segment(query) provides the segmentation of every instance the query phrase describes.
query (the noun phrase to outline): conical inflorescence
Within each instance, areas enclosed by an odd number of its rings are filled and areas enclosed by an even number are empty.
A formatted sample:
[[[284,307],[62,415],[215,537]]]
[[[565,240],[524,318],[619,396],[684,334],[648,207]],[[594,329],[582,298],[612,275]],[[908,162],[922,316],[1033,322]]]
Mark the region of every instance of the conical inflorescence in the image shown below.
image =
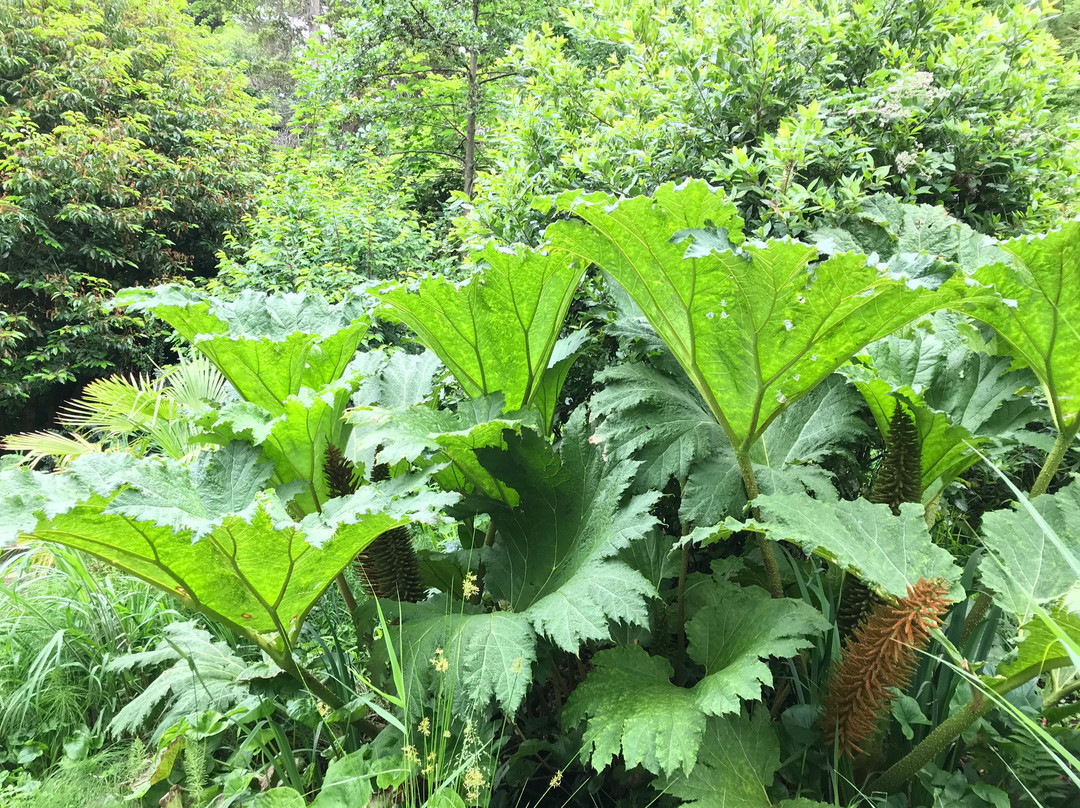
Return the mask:
[[[370,544],[356,559],[356,570],[366,593],[370,596],[401,601],[417,602],[423,599],[425,591],[422,585],[418,561],[407,526],[402,526],[383,533]],[[327,447],[324,465],[324,475],[331,495],[335,497],[348,495],[356,491],[359,481],[355,468],[334,445]],[[387,466],[377,466],[372,473],[373,482],[384,480],[389,477]]]
[[[886,442],[885,454],[869,498],[871,502],[889,505],[894,514],[899,514],[899,504],[906,502],[920,502],[922,495],[921,464],[921,440],[913,418],[905,407],[897,400],[891,420]]]
[[[898,400],[890,422],[885,454],[869,498],[872,503],[889,505],[894,514],[899,514],[900,504],[904,502],[920,503],[922,494],[921,477],[921,440],[912,416]],[[837,618],[841,637],[846,641],[869,616],[874,608],[884,603],[872,590],[856,578],[849,577],[845,582],[838,607]]]
[[[933,630],[939,626],[948,606],[948,586],[944,581],[920,579],[895,604],[883,603],[874,608],[869,617],[856,631],[831,674],[825,699],[822,723],[826,733],[844,753],[851,755],[863,751],[862,745],[874,735],[893,698],[892,688],[905,689],[914,671],[918,652],[928,644]]]

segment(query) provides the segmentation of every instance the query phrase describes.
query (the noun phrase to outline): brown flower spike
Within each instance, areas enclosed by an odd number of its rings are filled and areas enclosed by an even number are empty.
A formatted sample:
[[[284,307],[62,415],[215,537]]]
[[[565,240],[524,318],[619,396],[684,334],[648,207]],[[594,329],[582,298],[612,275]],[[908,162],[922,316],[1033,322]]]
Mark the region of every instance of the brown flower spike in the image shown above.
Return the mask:
[[[891,688],[905,689],[914,671],[918,652],[928,644],[932,630],[939,627],[949,604],[947,584],[941,580],[922,579],[908,588],[907,596],[894,604],[882,603],[876,606],[845,648],[831,675],[824,703],[823,726],[842,752],[851,755],[862,752],[861,745],[874,735],[893,698]]]

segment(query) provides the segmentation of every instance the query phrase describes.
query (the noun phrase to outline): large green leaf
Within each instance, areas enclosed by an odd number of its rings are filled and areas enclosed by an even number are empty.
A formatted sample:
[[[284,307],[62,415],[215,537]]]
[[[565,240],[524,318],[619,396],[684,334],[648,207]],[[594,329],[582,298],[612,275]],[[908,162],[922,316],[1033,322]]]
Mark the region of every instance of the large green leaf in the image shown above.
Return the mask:
[[[882,435],[886,435],[899,396],[912,412],[921,440],[921,479],[925,498],[934,495],[979,459],[970,447],[982,447],[992,439],[1007,437],[1040,416],[1040,410],[1028,399],[1018,396],[1016,392],[1037,382],[1027,370],[1009,370],[1010,360],[972,349],[946,317],[938,316],[933,319],[933,331],[918,327],[906,335],[893,335],[867,346],[856,363],[840,368],[865,397]]]
[[[638,362],[608,368],[596,377],[602,387],[589,404],[593,412],[605,416],[595,432],[610,458],[632,458],[640,463],[633,484],[635,490],[663,490],[672,478],[683,485],[679,516],[688,528],[711,527],[729,516],[741,516],[747,501],[740,470],[726,436],[693,386],[666,353],[648,363]],[[827,382],[789,408],[770,427],[752,449],[751,456],[762,492],[810,489],[825,497],[833,490],[827,474],[811,463],[830,455],[850,455],[849,446],[866,436],[868,429],[858,415],[862,403],[858,394],[838,378]]]
[[[676,686],[671,681],[675,671],[664,657],[651,656],[638,645],[628,645],[602,651],[593,657],[593,669],[574,691],[563,710],[563,718],[567,729],[587,719],[588,723],[584,736],[584,747],[591,765],[598,771],[603,769],[621,752],[628,768],[640,765],[654,773],[693,769],[705,729],[706,715],[699,704],[694,690]]]
[[[827,254],[853,251],[875,256],[894,265],[921,256],[934,260],[965,263],[975,260],[981,261],[1002,260],[1003,254],[989,239],[948,214],[943,207],[905,203],[893,196],[881,194],[866,199],[858,212],[840,221],[839,225],[822,229],[811,234],[811,240]]]
[[[245,400],[260,406],[276,417],[283,413],[283,402],[304,387],[319,391],[344,373],[368,327],[359,303],[351,300],[331,306],[322,295],[294,294],[269,295],[247,291],[230,301],[214,298],[173,284],[148,290],[127,289],[118,296],[118,302],[137,310],[150,311],[177,330],[216,366]]]
[[[323,780],[322,787],[311,808],[352,808],[369,805],[372,797],[372,781],[374,774],[371,770],[370,749],[363,747],[330,762]]]
[[[521,246],[505,249],[491,244],[474,257],[483,266],[467,281],[458,284],[440,275],[421,280],[415,289],[399,286],[382,290],[378,316],[407,325],[427,348],[435,352],[470,396],[477,397],[502,392],[507,408],[514,411],[533,402],[550,363],[560,331],[582,272],[565,255],[536,251]]]
[[[589,404],[593,412],[604,416],[595,433],[602,440],[610,459],[634,459],[639,463],[633,483],[636,490],[662,490],[672,478],[682,483],[686,481],[695,462],[727,453],[733,466],[730,444],[698,393],[687,381],[675,363],[661,357],[652,363],[636,362],[610,367],[597,375],[596,380],[601,387]]]
[[[362,381],[352,401],[354,405],[380,406],[388,408],[413,406],[427,401],[433,394],[436,380],[443,369],[441,361],[433,352],[426,350],[418,354],[399,349],[379,349],[361,353],[355,359],[352,368],[360,374]]]
[[[709,718],[696,765],[689,774],[681,773],[669,779],[659,779],[654,784],[654,788],[678,798],[691,808],[773,808],[767,792],[780,766],[780,743],[767,712],[759,709],[750,718],[740,714]]]
[[[908,588],[922,578],[931,579],[942,578],[953,585],[953,595],[958,597],[961,572],[948,551],[934,544],[927,530],[923,507],[911,504],[902,504],[900,515],[895,517],[887,505],[875,505],[865,500],[826,502],[801,494],[762,495],[754,503],[760,506],[761,518],[742,524],[731,518],[726,525],[732,529],[762,530],[775,540],[789,540],[845,568],[856,571],[864,581],[877,587],[881,592],[898,597],[906,596]]]
[[[295,522],[287,515],[282,501],[265,487],[273,468],[261,462],[258,450],[238,442],[205,456],[205,460],[191,467],[161,458],[136,459],[127,455],[97,455],[75,460],[66,475],[39,475],[45,487],[55,480],[50,501],[36,512],[38,523],[24,534],[84,550],[172,594],[187,605],[249,636],[275,634],[279,648],[293,643],[311,607],[342,568],[382,532],[413,521],[429,521],[456,497],[425,491],[422,478],[399,478],[379,486],[364,486],[351,496],[332,500],[322,511]],[[0,539],[16,531],[2,525]]]
[[[771,598],[764,590],[727,583],[718,577],[696,588],[695,601],[701,605],[686,625],[690,657],[705,668],[705,676],[691,689],[672,684],[673,667],[663,658],[649,656],[640,646],[630,645],[601,652],[593,658],[594,668],[567,702],[563,717],[572,724],[589,719],[583,740],[593,767],[600,771],[621,751],[628,767],[642,765],[652,773],[671,775],[680,769],[690,773],[698,756],[708,717],[739,712],[741,699],[759,699],[762,686],[771,686],[772,676],[764,657],[790,657],[809,644],[806,637],[829,627],[819,613],[801,601]]]
[[[153,741],[157,742],[163,733],[185,717],[193,717],[208,710],[227,711],[249,694],[248,685],[241,679],[249,666],[227,643],[213,640],[210,634],[191,620],[169,624],[162,629],[162,637],[154,649],[121,655],[108,662],[109,671],[125,671],[137,668],[159,669],[163,662],[175,663],[159,674],[140,694],[121,709],[109,724],[109,731],[117,736],[126,733],[136,734],[151,717],[155,716]],[[159,712],[157,708],[163,703],[165,708]]]
[[[406,408],[358,407],[348,412],[347,420],[353,427],[347,453],[355,460],[365,464],[374,463],[393,465],[401,461],[445,464],[435,474],[435,479],[446,489],[470,494],[477,493],[512,506],[518,503],[516,492],[489,472],[477,459],[476,452],[480,448],[505,447],[504,431],[519,431],[524,424],[519,420],[499,417],[503,411],[501,394],[463,403],[454,411],[419,405]]]
[[[1032,618],[1035,604],[1051,605],[1080,584],[1075,567],[1062,553],[1062,548],[1076,559],[1080,559],[1080,481],[1075,480],[1054,494],[1038,496],[1029,503],[1046,527],[1024,506],[984,514],[981,533],[983,543],[993,556],[981,564],[983,580],[995,591],[997,603],[1026,623]],[[1055,535],[1063,548],[1057,546],[1047,528]]]
[[[196,440],[226,445],[234,440],[243,440],[261,448],[265,459],[273,464],[274,473],[272,480],[275,485],[297,482],[302,483],[302,491],[293,500],[306,514],[317,510],[330,498],[322,466],[328,444],[341,445],[344,424],[342,418],[346,406],[358,383],[347,373],[345,377],[333,382],[317,393],[306,387],[282,401],[282,412],[275,417],[262,408],[249,402],[236,402],[209,412],[199,420],[202,431]]]
[[[547,369],[543,373],[531,402],[535,406],[546,433],[550,432],[554,422],[562,388],[574,363],[580,355],[580,349],[588,342],[591,335],[588,330],[578,330],[558,340],[551,355]]]
[[[459,702],[466,709],[471,701],[485,703],[492,699],[511,712],[520,705],[531,679],[539,636],[574,654],[584,642],[609,639],[612,620],[638,624],[647,622],[646,598],[657,590],[639,573],[615,556],[625,547],[647,536],[657,520],[649,513],[657,495],[647,494],[624,498],[635,464],[604,461],[601,449],[589,441],[582,409],[569,419],[557,454],[535,431],[505,432],[505,449],[487,448],[476,451],[487,470],[519,493],[518,506],[498,505],[490,511],[496,528],[496,541],[485,553],[485,586],[501,610],[487,615],[467,605],[450,607],[438,601],[404,608],[401,631],[412,669],[419,676],[433,676],[428,662],[437,647],[444,648],[457,683],[455,692],[470,694]]]
[[[961,276],[936,285],[919,280],[906,281],[868,264],[865,256],[844,253],[818,262],[816,248],[786,239],[734,249],[721,234],[712,235],[701,228],[726,229],[733,241],[741,223],[733,207],[702,181],[680,186],[664,185],[651,197],[620,199],[602,194],[566,193],[556,198],[555,206],[585,220],[554,223],[546,233],[552,248],[600,266],[613,276],[633,298],[681,364],[738,451],[746,452],[785,407],[807,393],[863,346],[927,312],[954,305],[972,294],[991,295],[969,287]]]
[[[1046,618],[1036,617],[1020,628],[1021,639],[1016,649],[1016,658],[999,665],[995,673],[1002,676],[1011,676],[1034,667],[1057,667],[1064,663],[1075,666],[1076,660],[1070,650],[1053,629],[1048,625],[1047,619],[1056,624],[1057,629],[1063,633],[1075,644],[1080,644],[1080,616],[1060,606],[1047,613]]]
[[[1014,357],[1032,369],[1043,386],[1058,429],[1063,432],[1075,431],[1080,421],[1080,316],[1080,220],[1064,223],[1060,230],[1033,237],[1022,237],[1000,244],[1013,260],[977,266],[971,273],[979,283],[992,285],[1005,301],[1004,305],[982,300],[974,301],[964,310],[992,326],[1007,341]]]
[[[251,802],[253,808],[303,808],[306,804],[303,796],[293,788],[278,786],[255,794]]]
[[[405,680],[412,690],[411,709],[418,710],[426,693],[445,692],[452,688],[455,695],[454,710],[464,712],[494,702],[512,714],[521,705],[532,682],[538,638],[527,616],[510,611],[485,612],[479,608],[461,601],[460,594],[457,598],[436,597],[420,604],[400,603],[400,624],[393,637],[395,648],[400,649]],[[446,659],[448,667],[444,673],[435,666],[442,659]]]
[[[862,403],[857,392],[835,374],[787,409],[770,426],[751,450],[751,458],[754,464],[779,470],[787,465],[819,462],[828,457],[841,457],[853,461],[852,446],[866,439],[870,431],[861,416]]]

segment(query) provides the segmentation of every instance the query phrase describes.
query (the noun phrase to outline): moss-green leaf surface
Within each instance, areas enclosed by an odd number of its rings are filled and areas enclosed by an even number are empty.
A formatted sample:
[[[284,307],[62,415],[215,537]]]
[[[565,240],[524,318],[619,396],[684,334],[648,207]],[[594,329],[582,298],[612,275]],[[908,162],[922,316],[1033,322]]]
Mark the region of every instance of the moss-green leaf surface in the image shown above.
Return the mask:
[[[234,440],[243,440],[261,448],[265,459],[274,465],[274,484],[279,485],[297,481],[303,484],[303,490],[293,500],[306,513],[313,513],[328,499],[329,494],[323,471],[323,462],[328,444],[340,445],[344,423],[342,417],[350,397],[356,388],[356,382],[346,377],[332,383],[317,393],[307,388],[287,397],[281,404],[281,413],[275,417],[257,405],[247,402],[237,402],[207,413],[200,421],[202,433],[198,440],[224,445]]]
[[[573,654],[586,642],[610,640],[612,622],[642,624],[647,621],[646,598],[656,590],[639,572],[615,556],[633,542],[646,538],[657,521],[650,511],[657,495],[647,494],[624,498],[635,464],[605,462],[600,448],[589,442],[582,410],[567,422],[558,453],[536,432],[504,433],[505,449],[487,448],[476,451],[481,463],[493,475],[518,492],[518,506],[496,505],[490,512],[496,528],[494,544],[484,552],[486,588],[501,610],[488,615],[456,604],[452,610],[437,601],[405,609],[401,630],[412,670],[431,676],[427,662],[436,646],[445,648],[458,684],[471,699],[461,698],[460,706],[467,708],[471,700],[485,704],[492,699],[512,713],[520,704],[531,681],[539,636]]]
[[[347,418],[353,427],[348,450],[353,460],[393,465],[404,460],[414,462],[424,458],[447,465],[435,473],[435,478],[445,489],[467,493],[477,493],[512,506],[517,504],[517,492],[492,475],[477,459],[476,452],[480,448],[505,447],[504,434],[505,430],[520,431],[522,422],[491,416],[501,411],[501,397],[494,397],[499,403],[492,402],[495,411],[478,406],[461,406],[457,412],[420,405],[404,408],[360,407],[349,411]]]
[[[773,804],[767,793],[780,766],[780,742],[765,710],[758,710],[749,718],[742,715],[728,715],[709,718],[696,765],[689,774],[680,774],[670,779],[655,782],[653,787],[682,800],[684,805],[693,808],[772,808]]]
[[[1060,631],[1066,635],[1073,644],[1080,644],[1080,617],[1063,607],[1058,607],[1048,612],[1046,619],[1037,616],[1020,628],[1021,639],[1016,650],[1016,658],[999,665],[996,671],[998,675],[1011,676],[1033,667],[1037,668],[1056,665],[1066,661],[1074,665],[1076,661],[1066,644],[1047,623],[1047,619],[1052,620]]]

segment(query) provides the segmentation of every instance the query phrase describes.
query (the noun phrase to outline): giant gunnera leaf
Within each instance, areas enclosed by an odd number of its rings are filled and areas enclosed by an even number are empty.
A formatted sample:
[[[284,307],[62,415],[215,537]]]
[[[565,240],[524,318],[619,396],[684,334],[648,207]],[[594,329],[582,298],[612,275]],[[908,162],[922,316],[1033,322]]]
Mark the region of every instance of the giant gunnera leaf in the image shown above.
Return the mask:
[[[903,400],[913,416],[921,445],[921,489],[929,499],[979,459],[972,447],[981,448],[992,440],[1006,438],[1040,416],[1040,409],[1017,392],[1037,382],[1029,370],[1010,370],[1010,359],[971,349],[969,341],[962,340],[954,323],[946,316],[940,315],[906,335],[892,335],[867,346],[854,363],[840,369],[863,394],[882,435],[886,436],[898,400]]]
[[[687,624],[688,656],[704,668],[705,674],[691,689],[672,684],[673,669],[667,659],[651,656],[637,644],[605,650],[592,657],[594,668],[572,694],[562,714],[568,726],[588,720],[583,742],[593,768],[602,770],[621,752],[628,768],[639,765],[656,774],[690,773],[700,756],[710,717],[740,712],[741,699],[757,700],[763,686],[772,685],[772,675],[765,661],[769,656],[788,658],[811,643],[808,637],[829,628],[821,614],[800,600],[772,598],[766,590],[732,584],[716,577],[695,588],[695,602],[701,604]]]
[[[243,440],[261,448],[264,459],[273,464],[274,472],[271,482],[276,486],[292,483],[299,484],[300,490],[294,497],[294,504],[305,513],[315,512],[328,500],[330,495],[323,472],[323,461],[328,445],[341,445],[345,425],[342,419],[345,408],[358,384],[357,374],[348,372],[318,392],[303,387],[297,394],[287,396],[281,403],[281,412],[276,416],[252,402],[234,402],[207,412],[198,421],[201,431],[195,440],[226,445],[235,440]]]
[[[565,377],[566,363],[552,362],[556,343],[582,272],[565,254],[531,250],[521,245],[508,249],[490,245],[473,256],[480,269],[466,281],[457,283],[441,276],[430,276],[412,287],[398,286],[381,290],[382,305],[376,310],[379,317],[407,325],[443,362],[470,396],[478,397],[501,392],[509,411],[530,405],[541,393],[542,381],[551,364],[553,373]]]
[[[118,294],[118,302],[137,310],[148,311],[167,322],[215,365],[244,399],[262,408],[275,418],[283,413],[285,400],[305,387],[317,391],[343,375],[368,327],[359,303],[351,300],[331,305],[322,296],[297,293],[269,295],[251,291],[242,292],[235,300],[222,300],[172,284],[151,289],[128,289]]]
[[[750,717],[741,714],[710,718],[697,763],[689,773],[680,773],[670,778],[660,778],[652,784],[655,789],[683,800],[683,805],[692,808],[773,808],[767,791],[781,765],[779,739],[766,711],[759,708]]]
[[[34,479],[45,498],[31,502],[37,523],[28,529],[25,519],[0,525],[0,542],[26,535],[86,551],[177,597],[181,602],[257,641],[269,635],[274,648],[288,648],[295,640],[308,611],[337,574],[382,532],[415,521],[429,521],[456,496],[426,491],[423,478],[399,478],[380,485],[363,486],[354,494],[332,500],[322,511],[295,522],[286,512],[285,505],[266,485],[274,471],[255,448],[238,442],[206,455],[190,467],[164,458],[135,458],[122,452],[98,454],[76,459],[64,474],[45,475],[23,470],[4,472],[0,477],[4,512],[15,510],[8,492],[26,490],[28,477]]]
[[[653,196],[621,199],[600,193],[569,192],[555,197],[554,207],[577,216],[577,220],[557,222],[547,230],[550,249],[602,267],[630,294],[682,366],[737,450],[745,453],[787,406],[813,389],[861,347],[930,311],[950,306],[974,294],[991,295],[966,284],[962,276],[930,284],[924,279],[903,279],[870,264],[865,256],[846,252],[820,261],[816,247],[785,239],[739,247],[741,223],[734,206],[702,181],[692,181],[681,186],[663,185]]]
[[[633,482],[634,490],[662,490],[674,479],[681,488],[679,519],[689,529],[714,526],[728,516],[741,516],[747,501],[740,470],[728,440],[702,398],[666,351],[647,362],[635,362],[609,367],[596,376],[602,386],[590,402],[592,413],[603,416],[595,433],[610,458],[630,458],[640,463]],[[827,456],[851,456],[849,447],[869,434],[867,426],[859,416],[862,403],[859,394],[839,377],[833,377],[787,410],[769,428],[750,452],[761,491],[769,493],[781,490],[814,490],[822,498],[833,493],[829,475],[813,463]]]
[[[790,540],[800,545],[805,551],[815,553],[847,569],[857,572],[862,580],[885,594],[902,598],[919,579],[943,579],[952,584],[955,597],[960,595],[959,583],[961,572],[948,551],[934,544],[928,532],[922,507],[914,504],[901,504],[899,516],[895,516],[888,505],[871,503],[865,500],[827,502],[815,499],[805,494],[762,495],[754,503],[760,507],[761,518],[742,523],[734,519],[727,520],[727,528],[763,531],[774,540]]]
[[[647,536],[657,521],[649,512],[657,497],[653,492],[623,499],[634,470],[634,463],[605,461],[600,448],[589,441],[583,410],[576,411],[567,424],[557,453],[541,435],[529,430],[505,433],[505,449],[487,448],[476,450],[479,460],[489,472],[519,494],[517,506],[495,505],[490,512],[496,529],[494,544],[484,553],[485,587],[500,608],[488,614],[470,606],[449,608],[439,601],[411,606],[403,603],[401,636],[412,673],[418,679],[437,675],[429,662],[441,648],[451,666],[447,674],[455,677],[455,707],[469,708],[469,698],[484,705],[493,700],[511,713],[520,705],[530,682],[540,636],[564,650],[575,654],[584,642],[609,640],[612,621],[640,624],[647,622],[646,598],[657,591],[641,574],[614,556],[629,545]]]
[[[401,461],[442,464],[435,474],[435,480],[446,489],[470,494],[477,493],[512,506],[517,504],[517,494],[512,488],[491,474],[477,459],[476,451],[482,448],[505,447],[504,435],[508,431],[520,431],[524,423],[515,417],[502,418],[503,406],[501,393],[461,403],[454,411],[417,404],[408,408],[358,407],[348,411],[347,420],[353,427],[348,448],[349,455],[355,462],[393,465]]]
[[[984,582],[994,590],[997,604],[1018,617],[1021,623],[1027,622],[1035,612],[1036,605],[1049,606],[1080,585],[1076,564],[1080,556],[1080,481],[1075,480],[1052,495],[1042,495],[1023,505],[984,514],[982,525],[982,540],[992,557],[984,560],[980,567]]]
[[[965,311],[992,326],[1007,342],[1014,358],[1031,368],[1042,384],[1057,428],[1072,438],[1080,426],[1080,306],[1080,221],[1069,221],[1058,230],[1042,235],[1021,237],[999,244],[1011,259],[975,267],[970,273],[979,282],[993,287],[1004,300],[1004,304],[979,299],[972,301]]]

